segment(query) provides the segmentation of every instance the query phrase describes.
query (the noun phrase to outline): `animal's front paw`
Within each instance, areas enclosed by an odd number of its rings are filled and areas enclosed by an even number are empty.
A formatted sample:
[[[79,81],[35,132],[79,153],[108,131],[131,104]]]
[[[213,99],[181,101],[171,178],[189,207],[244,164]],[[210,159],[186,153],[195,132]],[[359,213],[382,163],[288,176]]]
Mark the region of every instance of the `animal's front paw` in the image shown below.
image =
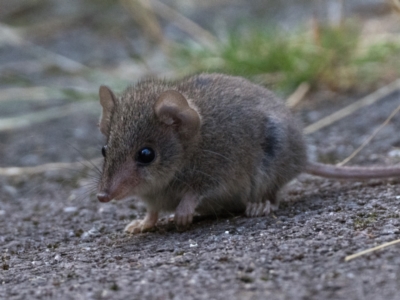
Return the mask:
[[[199,202],[199,198],[195,195],[187,192],[181,200],[175,211],[174,219],[175,225],[176,226],[178,230],[185,230],[192,223],[195,210]]]
[[[144,220],[135,220],[131,222],[125,227],[124,231],[131,234],[136,234],[150,231],[155,228],[155,225],[158,219],[158,212],[148,212]]]
[[[246,208],[245,215],[248,217],[259,217],[264,215],[268,215],[271,211],[272,210],[274,210],[275,206],[272,207],[271,202],[267,200],[268,201],[262,202],[249,202],[246,204]]]
[[[156,227],[152,224],[149,224],[144,221],[146,220],[134,220],[127,225],[124,230],[127,233],[132,234],[136,234],[150,231]]]
[[[178,230],[184,230],[188,228],[192,222],[193,220],[193,213],[185,213],[177,211],[175,214],[174,219],[175,226],[176,226]]]

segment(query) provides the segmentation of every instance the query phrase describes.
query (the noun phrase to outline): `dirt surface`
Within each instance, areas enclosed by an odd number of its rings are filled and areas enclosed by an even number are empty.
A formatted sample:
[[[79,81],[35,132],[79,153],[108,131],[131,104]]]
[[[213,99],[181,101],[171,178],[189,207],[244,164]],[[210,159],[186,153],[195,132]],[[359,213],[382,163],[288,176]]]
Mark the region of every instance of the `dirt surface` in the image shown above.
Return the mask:
[[[348,255],[400,238],[400,179],[357,183],[328,180],[302,175],[288,187],[287,195],[279,210],[269,217],[251,218],[240,216],[198,219],[187,232],[179,232],[166,220],[153,232],[132,236],[122,233],[124,226],[134,218],[143,218],[145,211],[140,203],[125,201],[102,204],[95,197],[95,180],[98,175],[90,162],[100,156],[103,139],[96,126],[100,112],[100,106],[86,99],[90,105],[72,114],[23,127],[0,131],[0,167],[30,167],[52,162],[73,162],[84,160],[87,167],[50,168],[44,172],[33,174],[27,171],[16,176],[0,176],[0,299],[375,299],[400,299],[400,245],[395,245],[347,262],[343,259]],[[56,53],[64,54],[101,72],[112,67],[114,71],[104,74],[111,80],[113,72],[121,69],[111,63],[126,60],[129,54],[123,46],[124,38],[112,35],[109,27],[104,34],[93,34],[93,15],[97,11],[89,10],[80,17],[79,29],[73,23],[47,38],[32,37],[32,41]],[[308,137],[310,159],[334,164],[351,154],[387,117],[400,104],[400,93],[396,92],[374,105],[361,109],[354,114]],[[69,73],[57,67],[37,64],[39,56],[18,45],[4,45],[0,46],[0,86],[4,91],[10,87],[40,85],[54,87],[79,86],[95,94],[99,84],[97,74]],[[400,117],[396,116],[380,133],[351,163],[363,165],[400,163]],[[295,112],[307,125],[357,100],[360,95],[344,96],[319,94],[304,102]],[[74,97],[54,97],[45,101],[0,100],[0,118],[19,117],[13,124],[23,121],[25,114],[78,102]],[[129,27],[126,16],[117,20]],[[119,16],[117,8],[110,15]],[[19,71],[21,64],[25,64],[24,72]],[[7,1],[14,4],[25,1]]]
[[[303,175],[288,188],[288,195],[280,210],[268,217],[258,218],[236,217],[200,220],[186,232],[178,232],[170,225],[160,225],[156,232],[130,236],[121,232],[131,219],[143,217],[144,211],[140,205],[129,201],[104,204],[98,202],[90,191],[93,172],[65,170],[51,170],[41,175],[8,177],[1,178],[0,242],[2,261],[0,297],[4,299],[44,298],[73,299],[264,299],[398,299],[400,269],[399,246],[393,246],[348,262],[343,261],[345,256],[399,238],[400,212],[398,206],[400,199],[400,182],[395,180],[354,183],[325,180]],[[53,161],[72,161],[81,156],[74,148],[91,157],[96,157],[102,144],[96,126],[97,114],[83,112],[74,116],[2,134],[2,165],[12,165],[19,160],[22,165],[31,160],[38,164],[43,163],[51,157]],[[343,158],[399,104],[398,93],[309,137],[309,142],[315,156]],[[400,118],[395,118],[359,157],[361,163],[399,163],[398,148],[400,139],[396,131],[400,126]],[[317,113],[326,114],[352,99],[348,99],[330,104],[325,103],[323,109],[301,110],[304,117],[313,118]],[[32,149],[32,153],[21,157],[22,148]],[[68,147],[69,140],[75,147]]]

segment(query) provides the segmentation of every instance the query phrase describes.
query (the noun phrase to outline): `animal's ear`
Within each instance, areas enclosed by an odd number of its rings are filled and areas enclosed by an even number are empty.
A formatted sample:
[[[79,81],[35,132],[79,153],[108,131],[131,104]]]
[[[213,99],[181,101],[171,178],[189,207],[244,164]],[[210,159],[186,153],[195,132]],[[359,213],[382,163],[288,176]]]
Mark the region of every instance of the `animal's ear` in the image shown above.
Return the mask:
[[[162,93],[159,97],[154,106],[155,113],[159,120],[168,125],[174,126],[181,136],[185,138],[191,138],[199,130],[200,126],[200,117],[198,113],[193,109],[189,106],[188,102],[184,96],[180,93],[173,90],[169,90]]]
[[[99,123],[99,127],[101,132],[106,136],[108,136],[109,132],[109,125],[112,112],[114,107],[116,103],[116,97],[112,91],[106,86],[102,85],[101,87],[100,85],[99,91],[100,103],[103,109],[102,112]]]

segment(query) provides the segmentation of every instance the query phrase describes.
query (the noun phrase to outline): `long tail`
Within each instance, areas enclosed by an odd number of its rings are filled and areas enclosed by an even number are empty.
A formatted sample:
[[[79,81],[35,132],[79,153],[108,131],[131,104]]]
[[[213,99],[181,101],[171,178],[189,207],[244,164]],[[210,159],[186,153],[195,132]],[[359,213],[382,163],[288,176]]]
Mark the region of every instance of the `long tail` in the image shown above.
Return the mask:
[[[360,180],[386,178],[400,177],[400,165],[393,166],[389,167],[349,167],[341,167],[332,165],[310,162],[309,162],[306,168],[306,173],[323,177],[341,179]]]

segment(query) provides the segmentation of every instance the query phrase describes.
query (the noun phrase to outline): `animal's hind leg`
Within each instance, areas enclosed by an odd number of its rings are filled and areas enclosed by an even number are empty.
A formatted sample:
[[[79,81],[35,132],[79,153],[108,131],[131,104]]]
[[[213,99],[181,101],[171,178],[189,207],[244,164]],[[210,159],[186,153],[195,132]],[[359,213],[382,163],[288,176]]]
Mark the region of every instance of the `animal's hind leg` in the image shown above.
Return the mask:
[[[261,202],[249,202],[246,204],[246,208],[245,215],[248,217],[258,217],[269,214],[271,210],[271,202],[268,200]]]
[[[269,193],[266,197],[261,200],[263,201],[255,202],[250,202],[250,201],[246,204],[246,208],[245,215],[248,217],[258,217],[267,215],[272,211],[276,211],[278,208],[279,203],[277,197],[276,192],[272,193]]]

